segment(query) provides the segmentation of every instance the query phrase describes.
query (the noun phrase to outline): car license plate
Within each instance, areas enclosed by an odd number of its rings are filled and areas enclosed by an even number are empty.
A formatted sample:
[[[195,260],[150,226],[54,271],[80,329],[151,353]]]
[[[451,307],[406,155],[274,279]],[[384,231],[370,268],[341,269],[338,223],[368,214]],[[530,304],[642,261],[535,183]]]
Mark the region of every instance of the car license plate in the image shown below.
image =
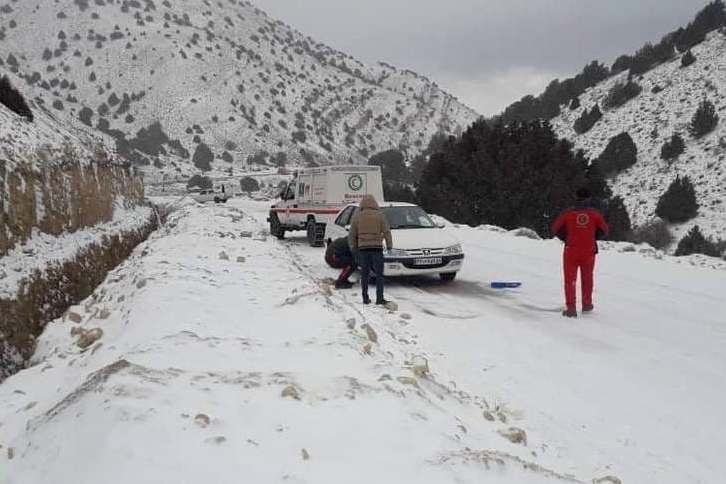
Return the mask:
[[[422,266],[427,265],[437,265],[442,263],[442,258],[438,257],[439,258],[423,258],[415,259],[414,264],[414,265],[418,265]]]

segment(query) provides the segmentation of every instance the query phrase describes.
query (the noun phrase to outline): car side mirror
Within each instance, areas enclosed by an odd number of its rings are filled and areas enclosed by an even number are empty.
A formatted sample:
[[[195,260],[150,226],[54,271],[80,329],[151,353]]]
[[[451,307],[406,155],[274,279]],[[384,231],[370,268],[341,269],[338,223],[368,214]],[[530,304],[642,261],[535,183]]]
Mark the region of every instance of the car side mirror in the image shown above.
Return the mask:
[[[445,227],[446,226],[442,223],[438,223],[437,225],[436,223],[436,227],[440,229],[444,229]]]

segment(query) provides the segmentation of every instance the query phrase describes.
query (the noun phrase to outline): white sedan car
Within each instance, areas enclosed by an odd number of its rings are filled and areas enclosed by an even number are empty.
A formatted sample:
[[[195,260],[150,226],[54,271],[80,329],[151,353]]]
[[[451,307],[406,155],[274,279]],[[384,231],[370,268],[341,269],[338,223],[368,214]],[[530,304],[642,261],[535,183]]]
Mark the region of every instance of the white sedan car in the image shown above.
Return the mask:
[[[429,274],[437,274],[445,281],[453,281],[463,264],[464,254],[460,242],[444,228],[436,224],[423,209],[416,205],[399,202],[385,202],[381,207],[391,227],[394,250],[384,252],[386,276],[407,276]],[[328,243],[340,237],[347,237],[352,217],[358,209],[358,205],[347,205],[336,215],[334,223],[326,224],[325,241]]]
[[[192,198],[196,201],[200,203],[204,203],[213,201],[216,203],[226,203],[230,197],[225,191],[221,191],[212,189],[203,189],[199,191],[191,193]]]

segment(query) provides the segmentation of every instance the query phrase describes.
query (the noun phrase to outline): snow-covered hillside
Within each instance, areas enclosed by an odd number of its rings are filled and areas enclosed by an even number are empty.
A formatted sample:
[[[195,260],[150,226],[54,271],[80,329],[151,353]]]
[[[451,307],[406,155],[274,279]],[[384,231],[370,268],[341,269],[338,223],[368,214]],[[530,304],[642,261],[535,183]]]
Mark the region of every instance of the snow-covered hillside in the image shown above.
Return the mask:
[[[267,204],[236,199],[224,206],[185,204],[86,300],[46,328],[31,366],[0,384],[0,481],[7,484],[222,483],[476,483],[689,484],[722,482],[726,469],[723,458],[726,396],[721,385],[726,368],[724,327],[726,271],[692,267],[646,249],[645,255],[616,243],[604,249],[599,260],[596,313],[577,320],[561,318],[560,242],[532,240],[491,228],[449,227],[463,241],[468,260],[459,280],[446,286],[434,279],[388,281],[388,296],[400,304],[396,312],[361,305],[358,290],[333,291],[321,250],[308,247],[302,234],[280,241],[266,235]],[[523,289],[510,292],[491,291],[487,281],[505,278],[523,280]]]
[[[73,150],[79,155],[73,159],[85,164],[94,158],[94,147],[109,146],[110,140],[106,136],[83,127],[80,123],[65,122],[62,117],[42,106],[38,106],[33,110],[34,121],[30,122],[19,116],[0,103],[0,157],[6,170],[10,171],[19,163],[27,164],[34,167],[61,162],[63,157],[53,157],[49,151],[60,150],[64,145]]]
[[[123,152],[135,148],[143,152],[140,162],[152,161],[157,155],[167,164],[166,153],[191,160],[200,145],[209,147],[219,169],[253,160],[272,163],[315,160],[322,162],[361,161],[383,149],[400,148],[411,155],[421,150],[436,132],[456,133],[475,119],[477,114],[422,76],[383,64],[369,66],[313,40],[244,1],[159,0],[61,0],[41,5],[30,1],[0,0],[0,65],[16,74],[13,79],[28,95],[64,116],[73,117],[116,137]],[[200,166],[205,165],[210,153],[202,148],[198,156]]]
[[[694,64],[682,69],[680,55],[635,80],[644,88],[640,95],[619,108],[603,111],[604,117],[588,132],[579,136],[573,129],[574,123],[584,109],[591,109],[597,102],[602,109],[604,100],[615,83],[626,81],[627,72],[613,77],[589,90],[581,96],[581,107],[575,111],[563,106],[561,115],[551,121],[558,134],[571,140],[592,158],[599,156],[611,138],[623,132],[628,132],[638,146],[638,161],[636,165],[618,175],[611,183],[615,194],[623,196],[635,224],[641,224],[655,217],[655,209],[658,199],[677,175],[688,175],[696,188],[700,208],[698,217],[674,230],[677,234],[681,234],[697,223],[708,234],[726,239],[726,100],[726,35],[714,31],[705,42],[692,49],[698,61]],[[688,134],[688,125],[699,104],[705,98],[715,104],[720,122],[715,131],[698,140]],[[660,157],[661,147],[675,133],[680,133],[686,142],[686,152],[670,165]]]

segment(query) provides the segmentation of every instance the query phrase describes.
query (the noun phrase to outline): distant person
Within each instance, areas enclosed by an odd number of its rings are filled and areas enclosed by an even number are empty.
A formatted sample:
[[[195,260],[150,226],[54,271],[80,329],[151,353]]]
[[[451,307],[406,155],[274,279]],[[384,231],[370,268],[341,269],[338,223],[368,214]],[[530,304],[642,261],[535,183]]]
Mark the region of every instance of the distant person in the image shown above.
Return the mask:
[[[341,273],[335,282],[335,289],[347,289],[353,286],[349,279],[357,267],[354,255],[350,249],[347,237],[341,237],[331,242],[326,249],[325,258],[326,262],[333,268],[337,269],[341,269]]]
[[[380,209],[373,195],[365,195],[360,203],[360,209],[352,218],[349,235],[349,244],[352,251],[357,255],[359,264],[361,268],[361,283],[363,304],[371,304],[368,292],[369,279],[371,270],[376,274],[376,305],[384,305],[388,302],[384,297],[384,270],[383,242],[385,238],[387,250],[392,250],[392,238],[390,228],[384,214]]]
[[[552,225],[552,233],[565,243],[563,258],[564,288],[566,305],[563,316],[577,318],[576,298],[578,269],[580,273],[582,291],[582,312],[590,312],[594,310],[592,296],[594,284],[594,271],[596,255],[598,253],[597,240],[607,235],[609,229],[600,211],[593,207],[590,190],[581,187],[576,193],[576,205],[562,213]]]

